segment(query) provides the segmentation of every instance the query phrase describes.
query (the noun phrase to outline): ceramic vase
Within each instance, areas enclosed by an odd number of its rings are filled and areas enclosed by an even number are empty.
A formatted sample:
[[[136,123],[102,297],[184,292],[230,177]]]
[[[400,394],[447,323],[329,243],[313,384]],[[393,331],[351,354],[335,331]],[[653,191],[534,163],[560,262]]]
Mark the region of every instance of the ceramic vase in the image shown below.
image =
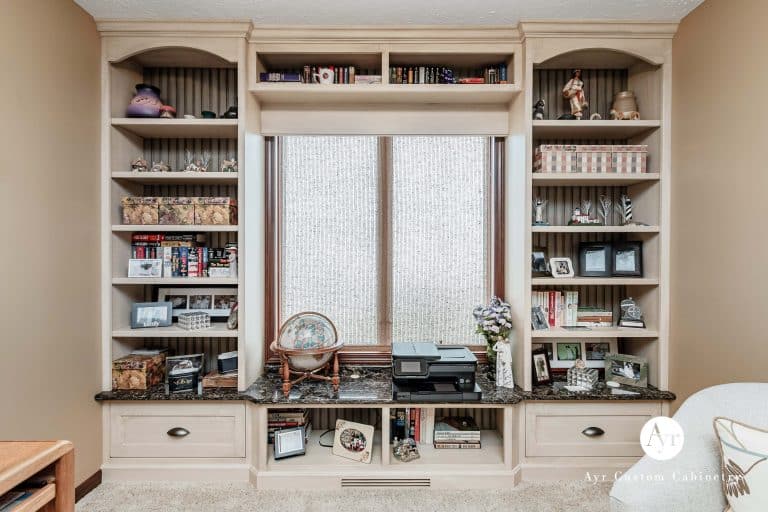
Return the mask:
[[[160,99],[160,89],[151,85],[142,83],[136,85],[136,93],[127,108],[126,113],[127,117],[160,117],[160,110],[163,105]]]

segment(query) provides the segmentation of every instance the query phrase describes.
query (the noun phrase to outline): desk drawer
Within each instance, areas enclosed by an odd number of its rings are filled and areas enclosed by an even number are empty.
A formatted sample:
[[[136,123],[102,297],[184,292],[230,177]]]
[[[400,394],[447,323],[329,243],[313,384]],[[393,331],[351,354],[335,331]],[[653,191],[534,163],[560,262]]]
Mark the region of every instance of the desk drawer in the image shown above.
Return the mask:
[[[200,403],[174,404],[124,404],[112,403],[110,407],[111,440],[110,457],[153,458],[245,458],[245,404],[222,404]]]
[[[530,403],[526,404],[526,456],[531,457],[583,457],[587,456],[604,457],[633,457],[644,455],[639,441],[640,429],[651,418],[661,414],[661,407],[659,403],[627,403]]]

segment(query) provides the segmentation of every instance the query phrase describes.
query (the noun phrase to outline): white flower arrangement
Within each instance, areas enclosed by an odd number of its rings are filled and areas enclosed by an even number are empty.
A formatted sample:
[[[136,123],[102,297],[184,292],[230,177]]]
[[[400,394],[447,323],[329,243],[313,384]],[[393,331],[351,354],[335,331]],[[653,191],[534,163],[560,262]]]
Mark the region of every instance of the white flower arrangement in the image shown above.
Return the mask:
[[[492,345],[499,341],[506,340],[511,332],[512,326],[511,306],[494,295],[491,300],[489,306],[480,305],[475,308],[473,312],[476,322],[476,332],[484,336],[489,345]]]

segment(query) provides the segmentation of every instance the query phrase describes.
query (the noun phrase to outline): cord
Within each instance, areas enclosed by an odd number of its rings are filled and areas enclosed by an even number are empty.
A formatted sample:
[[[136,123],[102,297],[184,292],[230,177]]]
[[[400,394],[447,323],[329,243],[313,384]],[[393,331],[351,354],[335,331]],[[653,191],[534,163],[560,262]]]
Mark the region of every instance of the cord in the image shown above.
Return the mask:
[[[333,444],[324,444],[323,441],[323,437],[327,435],[327,434],[331,432],[335,432],[335,429],[328,429],[319,436],[318,441],[319,445],[323,447],[329,448],[333,448]]]

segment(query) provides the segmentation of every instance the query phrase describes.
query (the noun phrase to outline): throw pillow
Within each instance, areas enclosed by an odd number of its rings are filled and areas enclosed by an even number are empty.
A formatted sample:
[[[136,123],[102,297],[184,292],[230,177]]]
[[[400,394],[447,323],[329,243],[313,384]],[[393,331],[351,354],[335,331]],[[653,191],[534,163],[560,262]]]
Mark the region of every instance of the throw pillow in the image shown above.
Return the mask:
[[[714,429],[720,442],[722,488],[732,512],[763,512],[768,510],[768,431],[753,427],[728,418],[718,417],[714,419]]]

